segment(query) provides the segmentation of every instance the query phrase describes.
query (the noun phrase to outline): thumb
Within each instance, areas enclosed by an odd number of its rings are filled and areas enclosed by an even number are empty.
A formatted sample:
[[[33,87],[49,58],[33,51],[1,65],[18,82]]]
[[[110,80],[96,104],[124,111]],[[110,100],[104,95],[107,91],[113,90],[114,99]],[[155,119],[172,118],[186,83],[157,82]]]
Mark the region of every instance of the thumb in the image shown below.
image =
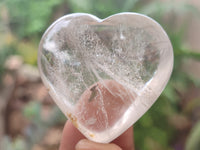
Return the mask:
[[[97,143],[84,139],[80,140],[76,145],[75,150],[122,150],[120,147],[115,144],[105,144]]]

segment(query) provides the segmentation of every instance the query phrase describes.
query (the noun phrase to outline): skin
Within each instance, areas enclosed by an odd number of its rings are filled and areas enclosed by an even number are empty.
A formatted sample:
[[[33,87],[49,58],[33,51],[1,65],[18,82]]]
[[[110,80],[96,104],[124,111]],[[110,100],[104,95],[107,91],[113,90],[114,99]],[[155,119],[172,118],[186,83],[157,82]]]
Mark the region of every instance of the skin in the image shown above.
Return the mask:
[[[108,123],[111,127],[114,121],[113,118],[119,118],[124,113],[123,109],[117,113],[115,109],[111,109],[111,106],[115,107],[118,111],[119,109],[124,107],[130,103],[132,103],[130,99],[134,100],[134,95],[127,92],[122,85],[121,85],[115,81],[111,80],[106,80],[103,84],[100,82],[91,86],[91,88],[90,88],[84,92],[80,98],[79,102],[77,105],[77,112],[79,112],[83,110],[87,113],[78,113],[76,114],[84,115],[84,120],[79,119],[81,120],[78,121],[84,124],[85,119],[92,117],[90,115],[95,113],[98,108],[98,102],[101,101],[101,96],[99,92],[100,90],[103,98],[104,107],[107,113],[108,117]],[[88,140],[80,133],[76,127],[74,127],[75,122],[73,122],[73,124],[69,121],[67,121],[64,128],[60,146],[60,150],[123,150],[134,150],[133,135],[133,127],[131,127],[121,135],[109,144],[96,143]],[[104,116],[103,112],[99,111],[96,124],[95,123],[91,126],[87,126],[87,128],[91,128],[97,130],[103,130],[106,124],[103,124],[103,120],[101,120]],[[104,125],[101,127],[97,126],[99,121]],[[117,93],[122,96],[116,96],[112,94],[110,93]],[[105,85],[110,89],[108,90],[103,86],[104,85]],[[126,104],[124,104],[124,101],[126,101]],[[79,115],[78,118],[82,118]]]
[[[64,128],[59,150],[134,150],[133,135],[133,127],[131,127],[127,130],[121,135],[113,141],[111,143],[107,144],[96,143],[88,140],[75,128],[70,121],[67,121]]]

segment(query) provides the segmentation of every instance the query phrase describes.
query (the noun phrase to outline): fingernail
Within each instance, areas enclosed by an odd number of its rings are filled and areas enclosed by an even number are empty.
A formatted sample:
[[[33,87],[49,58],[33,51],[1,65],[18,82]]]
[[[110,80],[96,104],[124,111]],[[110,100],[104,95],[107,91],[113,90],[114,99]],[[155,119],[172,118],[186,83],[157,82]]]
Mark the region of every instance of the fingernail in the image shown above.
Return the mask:
[[[98,150],[122,150],[120,147],[115,144],[105,144],[97,143],[84,139],[82,140],[80,140],[76,145],[75,149],[78,150],[95,150],[93,149]]]
[[[83,139],[79,141],[76,145],[75,149],[78,150],[88,150],[93,149],[94,144],[88,140],[84,139]]]

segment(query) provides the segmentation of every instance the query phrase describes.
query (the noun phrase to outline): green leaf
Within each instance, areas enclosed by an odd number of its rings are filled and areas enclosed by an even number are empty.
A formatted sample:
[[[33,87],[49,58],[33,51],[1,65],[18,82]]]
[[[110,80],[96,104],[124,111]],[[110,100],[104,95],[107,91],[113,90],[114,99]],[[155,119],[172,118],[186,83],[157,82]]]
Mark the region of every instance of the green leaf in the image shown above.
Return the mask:
[[[200,61],[200,53],[195,51],[198,51],[196,50],[182,49],[180,49],[176,51],[176,55],[178,55],[182,57],[191,58],[195,59]]]
[[[189,137],[188,137],[186,142],[186,146],[185,150],[200,150],[200,121],[196,123],[196,124],[191,131]]]
[[[168,83],[168,84],[162,94],[164,96],[168,99],[171,103],[176,104],[178,100],[179,99],[173,86],[172,83]]]

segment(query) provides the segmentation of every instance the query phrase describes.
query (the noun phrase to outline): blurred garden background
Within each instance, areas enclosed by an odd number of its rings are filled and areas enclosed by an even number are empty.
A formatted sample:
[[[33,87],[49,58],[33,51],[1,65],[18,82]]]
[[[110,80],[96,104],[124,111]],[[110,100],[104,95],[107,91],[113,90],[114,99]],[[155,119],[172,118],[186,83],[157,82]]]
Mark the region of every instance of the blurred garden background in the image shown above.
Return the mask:
[[[100,18],[104,18],[113,14],[121,12],[137,12],[145,14],[155,19],[161,24],[168,34],[171,40],[174,50],[174,69],[170,81],[162,94],[153,106],[134,126],[134,134],[136,150],[200,150],[200,0],[189,0],[185,1],[181,0],[103,0],[1,0],[0,3],[0,150],[58,150],[63,127],[66,119],[54,103],[49,95],[40,78],[37,67],[37,50],[42,35],[49,25],[61,16],[71,13],[78,12],[84,12],[93,14]]]

